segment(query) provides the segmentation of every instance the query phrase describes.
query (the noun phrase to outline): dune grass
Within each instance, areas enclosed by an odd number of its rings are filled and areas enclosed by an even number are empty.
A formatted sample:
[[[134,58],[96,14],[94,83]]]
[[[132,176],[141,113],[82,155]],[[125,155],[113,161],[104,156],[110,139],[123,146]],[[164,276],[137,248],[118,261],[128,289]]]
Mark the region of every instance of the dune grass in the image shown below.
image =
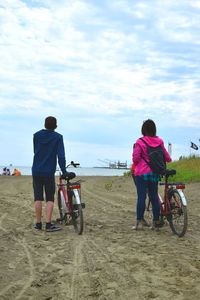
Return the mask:
[[[170,169],[176,169],[176,175],[171,178],[170,181],[179,181],[187,183],[192,182],[200,182],[200,157],[196,156],[191,156],[193,157],[184,157],[178,160],[171,163],[167,164],[167,168]],[[124,176],[129,176],[131,175],[131,171],[124,173]]]
[[[168,164],[167,167],[168,168],[172,169],[176,169],[177,174],[174,176],[173,177],[173,181],[195,182],[200,182],[200,157],[196,157],[194,156],[192,157],[186,157]]]

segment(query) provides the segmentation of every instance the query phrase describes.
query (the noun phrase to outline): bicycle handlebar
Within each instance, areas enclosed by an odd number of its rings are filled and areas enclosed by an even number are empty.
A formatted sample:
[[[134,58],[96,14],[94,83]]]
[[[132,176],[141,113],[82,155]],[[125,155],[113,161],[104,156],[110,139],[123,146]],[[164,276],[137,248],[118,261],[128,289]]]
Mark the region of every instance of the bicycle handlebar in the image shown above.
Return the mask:
[[[67,167],[72,166],[76,168],[78,166],[80,166],[80,163],[76,163],[73,161],[71,161],[70,164],[68,164],[66,168],[69,168]]]

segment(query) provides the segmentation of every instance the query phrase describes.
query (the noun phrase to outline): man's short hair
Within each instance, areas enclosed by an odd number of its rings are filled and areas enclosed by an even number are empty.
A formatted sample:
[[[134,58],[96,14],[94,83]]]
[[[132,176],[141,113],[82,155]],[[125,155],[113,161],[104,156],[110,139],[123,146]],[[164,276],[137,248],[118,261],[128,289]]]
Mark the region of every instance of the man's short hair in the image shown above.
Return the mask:
[[[50,116],[46,118],[45,121],[45,128],[49,130],[53,130],[57,128],[57,119],[55,117],[51,116]]]

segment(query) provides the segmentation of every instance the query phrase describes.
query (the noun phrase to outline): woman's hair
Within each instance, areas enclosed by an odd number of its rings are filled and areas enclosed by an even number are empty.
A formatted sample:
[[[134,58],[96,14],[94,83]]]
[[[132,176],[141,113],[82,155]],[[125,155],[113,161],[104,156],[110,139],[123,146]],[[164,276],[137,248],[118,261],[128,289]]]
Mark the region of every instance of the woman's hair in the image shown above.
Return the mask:
[[[50,116],[46,118],[45,121],[45,128],[49,130],[53,130],[57,128],[57,121],[55,117]]]
[[[141,131],[144,136],[148,136],[152,137],[156,136],[156,126],[153,120],[149,119],[145,121],[144,120]]]

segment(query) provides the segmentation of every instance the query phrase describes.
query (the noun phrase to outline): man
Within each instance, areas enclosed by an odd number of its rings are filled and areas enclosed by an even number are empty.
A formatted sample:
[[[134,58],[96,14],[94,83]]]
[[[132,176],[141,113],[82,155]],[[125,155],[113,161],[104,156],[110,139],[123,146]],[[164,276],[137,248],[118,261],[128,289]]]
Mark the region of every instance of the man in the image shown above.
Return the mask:
[[[54,131],[57,127],[57,121],[55,117],[50,116],[45,119],[45,128],[35,133],[33,137],[34,156],[33,160],[32,171],[33,181],[34,199],[34,203],[36,214],[36,218],[37,220],[35,226],[34,226],[36,230],[42,230],[42,202],[44,199],[43,193],[45,190],[46,202],[46,226],[45,228],[47,232],[51,232],[61,230],[61,228],[54,225],[51,221],[53,210],[54,203],[55,185],[55,174],[56,170],[57,160],[63,175],[63,178],[70,177],[75,177],[75,174],[69,173],[66,172],[66,165],[64,144],[62,135]]]

